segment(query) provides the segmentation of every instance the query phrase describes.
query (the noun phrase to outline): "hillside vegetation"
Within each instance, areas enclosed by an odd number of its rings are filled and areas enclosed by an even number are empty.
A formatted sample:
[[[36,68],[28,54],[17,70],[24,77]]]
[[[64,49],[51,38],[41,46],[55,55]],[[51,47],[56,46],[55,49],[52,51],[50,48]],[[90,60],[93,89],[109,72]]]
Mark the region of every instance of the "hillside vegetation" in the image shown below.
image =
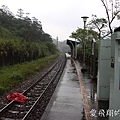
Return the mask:
[[[16,86],[21,83],[28,79],[29,77],[38,73],[44,69],[44,68],[49,67],[47,66],[51,64],[51,62],[52,62],[59,57],[57,56],[59,55],[52,55],[47,57],[46,57],[36,60],[28,62],[26,62],[21,64],[17,64],[12,66],[6,67],[7,66],[1,68],[3,69],[0,69],[0,94],[2,94],[7,91],[8,91]]]
[[[34,17],[32,17],[32,19],[28,17],[28,13],[24,15],[24,11],[22,9],[18,9],[17,14],[18,15],[14,16],[7,6],[3,5],[0,9],[0,66],[13,65],[15,64],[24,62],[38,59],[49,55],[54,54],[58,51],[55,45],[55,44],[52,43],[52,39],[51,36],[43,31],[41,22],[36,18]]]

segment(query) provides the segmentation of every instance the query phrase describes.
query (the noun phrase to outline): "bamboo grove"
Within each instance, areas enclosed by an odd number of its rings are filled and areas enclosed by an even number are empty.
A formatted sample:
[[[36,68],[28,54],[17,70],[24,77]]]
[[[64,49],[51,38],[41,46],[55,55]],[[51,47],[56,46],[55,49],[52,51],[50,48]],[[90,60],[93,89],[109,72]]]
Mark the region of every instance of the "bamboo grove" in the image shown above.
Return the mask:
[[[47,56],[51,54],[55,54],[57,51],[57,50],[56,46],[52,43],[52,40],[51,36],[43,31],[41,22],[39,21],[34,16],[32,19],[28,17],[28,13],[26,14],[25,15],[22,9],[18,9],[17,14],[18,15],[14,16],[7,6],[3,5],[0,9],[0,66],[12,65],[15,64],[33,60],[41,58]]]

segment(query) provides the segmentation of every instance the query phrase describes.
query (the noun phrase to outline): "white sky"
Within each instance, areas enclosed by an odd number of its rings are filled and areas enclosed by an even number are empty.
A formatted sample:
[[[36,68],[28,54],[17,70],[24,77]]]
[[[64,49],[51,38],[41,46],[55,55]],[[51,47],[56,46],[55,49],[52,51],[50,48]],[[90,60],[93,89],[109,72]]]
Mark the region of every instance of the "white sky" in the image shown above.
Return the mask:
[[[26,14],[26,12],[30,13],[30,18],[35,17],[40,21],[41,21],[44,32],[45,32],[51,35],[53,37],[51,38],[56,38],[58,35],[58,39],[61,41],[62,40],[66,40],[71,34],[74,31],[79,27],[82,28],[83,26],[83,21],[81,17],[84,16],[89,16],[89,18],[87,21],[87,22],[91,20],[92,13],[98,16],[98,18],[106,18],[106,14],[103,6],[101,0],[33,0],[0,0],[0,7],[3,5],[8,6],[8,7],[13,14],[16,15],[19,8],[23,9]]]

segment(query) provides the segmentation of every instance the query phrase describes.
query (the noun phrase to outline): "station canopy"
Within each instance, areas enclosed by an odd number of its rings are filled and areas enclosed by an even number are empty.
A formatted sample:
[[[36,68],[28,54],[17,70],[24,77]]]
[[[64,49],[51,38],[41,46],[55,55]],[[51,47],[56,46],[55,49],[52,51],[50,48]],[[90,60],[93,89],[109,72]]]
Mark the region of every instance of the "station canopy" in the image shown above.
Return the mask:
[[[80,41],[76,39],[76,40],[71,38],[69,39],[67,39],[67,44],[71,47],[73,43],[74,47],[76,43],[79,44],[80,44]]]

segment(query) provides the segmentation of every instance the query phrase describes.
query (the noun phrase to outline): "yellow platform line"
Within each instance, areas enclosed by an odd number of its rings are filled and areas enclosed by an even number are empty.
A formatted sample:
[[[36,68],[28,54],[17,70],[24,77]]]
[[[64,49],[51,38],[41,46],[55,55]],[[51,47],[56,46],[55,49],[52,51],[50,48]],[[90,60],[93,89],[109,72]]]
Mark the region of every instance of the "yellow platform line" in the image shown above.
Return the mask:
[[[81,77],[80,72],[75,61],[72,59],[73,63],[74,62],[77,73],[80,84],[81,91],[83,99],[85,112],[86,120],[93,120],[93,119],[90,115],[90,106],[87,98],[87,94],[85,89],[84,84]]]

